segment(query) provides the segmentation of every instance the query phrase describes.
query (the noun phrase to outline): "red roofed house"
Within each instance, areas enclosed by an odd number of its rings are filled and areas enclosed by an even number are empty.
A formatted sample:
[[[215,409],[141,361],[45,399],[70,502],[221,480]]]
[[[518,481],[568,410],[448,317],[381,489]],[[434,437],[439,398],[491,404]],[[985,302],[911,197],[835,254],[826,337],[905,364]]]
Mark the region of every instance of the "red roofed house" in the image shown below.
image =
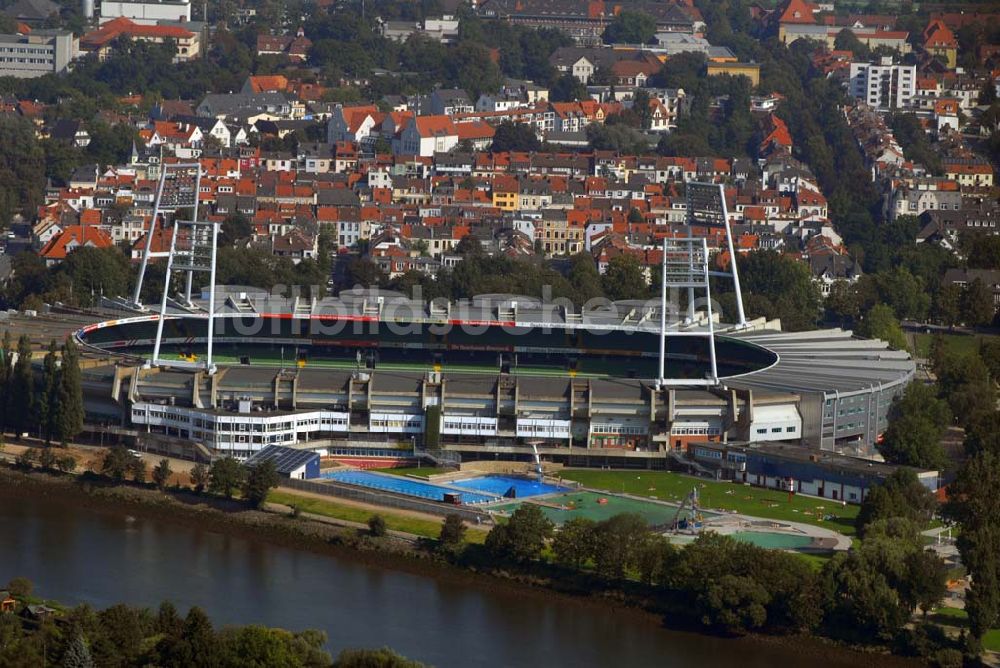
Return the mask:
[[[374,134],[378,133],[385,116],[375,105],[338,106],[333,109],[327,125],[327,142],[331,144],[344,141],[359,142]]]
[[[473,148],[477,150],[487,150],[492,143],[495,132],[495,128],[484,121],[476,120],[475,121],[458,123],[455,126],[459,142],[466,141],[470,142]]]
[[[282,35],[277,36],[269,35],[257,35],[257,55],[274,55],[285,56],[290,60],[298,62],[304,62],[312,45],[311,41],[305,37],[303,28],[300,27],[294,37]]]
[[[146,41],[159,44],[172,43],[177,47],[174,62],[181,62],[197,58],[200,54],[201,47],[199,34],[178,26],[156,25],[141,25],[127,18],[121,17],[109,21],[96,30],[87,33],[80,38],[79,44],[82,51],[96,52],[101,60],[105,58],[113,43],[121,36],[137,41]]]
[[[419,155],[425,157],[431,157],[436,153],[446,153],[456,146],[459,141],[457,128],[451,118],[445,115],[430,115],[409,118],[400,134],[399,139],[393,142],[393,153],[399,155]]]
[[[793,144],[793,140],[785,122],[774,114],[770,114],[768,118],[767,131],[768,133],[760,144],[758,152],[762,155],[769,155],[776,152],[786,153],[790,154]]]
[[[934,113],[936,121],[936,125],[938,133],[946,132],[949,130],[959,130],[959,120],[960,106],[958,100],[954,98],[943,98],[936,101],[934,105]]]
[[[72,225],[66,227],[63,231],[49,240],[38,253],[44,258],[48,266],[52,266],[64,260],[69,253],[80,247],[108,248],[113,246],[113,242],[110,236],[98,227],[78,225]]]
[[[254,94],[266,92],[283,92],[287,90],[289,86],[289,82],[287,78],[281,75],[262,75],[260,76],[249,76],[244,84],[241,92],[247,94]]]
[[[793,40],[789,40],[787,26],[806,25],[816,25],[816,19],[815,14],[818,10],[818,7],[804,0],[789,0],[783,11],[781,13],[778,20],[779,29],[778,36],[781,41],[787,43]]]
[[[957,63],[958,42],[953,32],[940,20],[932,20],[923,32],[923,47],[929,54],[941,58],[947,65],[949,69],[955,68]]]

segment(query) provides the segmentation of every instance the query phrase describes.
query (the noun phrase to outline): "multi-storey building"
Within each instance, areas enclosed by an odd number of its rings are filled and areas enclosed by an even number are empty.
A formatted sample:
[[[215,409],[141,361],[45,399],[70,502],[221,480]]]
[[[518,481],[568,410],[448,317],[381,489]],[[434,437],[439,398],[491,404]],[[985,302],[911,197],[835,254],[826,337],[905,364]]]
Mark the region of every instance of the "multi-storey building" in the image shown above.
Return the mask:
[[[850,95],[879,110],[900,109],[908,106],[916,93],[916,65],[895,65],[891,57],[883,57],[879,64],[865,63],[852,63],[850,71]]]
[[[18,34],[0,35],[0,77],[31,78],[43,76],[47,74],[64,72],[72,60],[79,55],[79,41],[70,31],[52,30],[37,30],[26,34]]]

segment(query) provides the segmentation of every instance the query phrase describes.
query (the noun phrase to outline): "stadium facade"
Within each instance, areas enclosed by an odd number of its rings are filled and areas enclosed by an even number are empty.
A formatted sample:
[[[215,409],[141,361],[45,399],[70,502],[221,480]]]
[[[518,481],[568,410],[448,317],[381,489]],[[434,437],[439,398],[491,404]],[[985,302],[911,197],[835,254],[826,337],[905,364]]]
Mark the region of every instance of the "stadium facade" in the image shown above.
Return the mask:
[[[661,467],[696,441],[788,442],[807,448],[869,456],[885,428],[889,406],[913,376],[915,365],[906,353],[890,350],[883,341],[860,339],[841,329],[784,333],[775,322],[752,321],[737,329],[713,323],[716,344],[709,348],[703,311],[696,318],[671,317],[665,336],[666,367],[674,385],[657,383],[660,301],[607,303],[582,309],[510,295],[489,295],[454,303],[414,301],[397,294],[374,291],[345,292],[337,298],[311,299],[276,297],[258,290],[218,286],[214,293],[216,369],[199,367],[197,356],[206,343],[208,294],[185,305],[172,304],[163,321],[160,357],[174,361],[153,367],[143,360],[154,345],[161,315],[146,313],[84,326],[75,336],[90,351],[121,356],[115,363],[86,370],[89,412],[149,438],[194,444],[214,452],[247,457],[270,444],[317,449],[334,456],[376,462],[426,450],[463,459],[529,459],[537,452],[549,460],[573,465]],[[717,360],[718,384],[697,384],[710,375],[709,359]]]

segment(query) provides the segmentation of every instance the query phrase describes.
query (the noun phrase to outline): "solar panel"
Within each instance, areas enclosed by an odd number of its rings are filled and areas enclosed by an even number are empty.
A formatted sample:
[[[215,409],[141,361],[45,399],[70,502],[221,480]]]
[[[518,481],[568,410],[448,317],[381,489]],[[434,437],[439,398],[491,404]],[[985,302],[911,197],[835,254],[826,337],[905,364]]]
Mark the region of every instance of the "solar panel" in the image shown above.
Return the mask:
[[[318,458],[319,454],[313,451],[297,449],[274,445],[269,445],[249,458],[246,463],[250,467],[265,461],[272,461],[278,473],[288,475],[297,469],[305,465],[314,458]]]

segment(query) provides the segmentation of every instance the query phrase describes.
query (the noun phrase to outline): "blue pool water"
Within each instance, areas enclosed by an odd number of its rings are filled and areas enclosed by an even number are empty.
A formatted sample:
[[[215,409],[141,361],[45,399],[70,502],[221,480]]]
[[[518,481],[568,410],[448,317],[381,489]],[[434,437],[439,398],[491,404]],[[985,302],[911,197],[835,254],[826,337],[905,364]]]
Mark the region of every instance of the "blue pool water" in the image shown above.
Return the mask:
[[[497,499],[493,496],[471,492],[467,492],[402,477],[354,470],[325,472],[320,477],[344,483],[438,501],[442,501],[444,494],[459,492],[462,503],[467,504],[475,504],[486,503]]]
[[[477,477],[449,482],[452,486],[500,496],[504,495],[513,486],[517,499],[566,491],[567,488],[518,477],[491,475],[482,477]]]

